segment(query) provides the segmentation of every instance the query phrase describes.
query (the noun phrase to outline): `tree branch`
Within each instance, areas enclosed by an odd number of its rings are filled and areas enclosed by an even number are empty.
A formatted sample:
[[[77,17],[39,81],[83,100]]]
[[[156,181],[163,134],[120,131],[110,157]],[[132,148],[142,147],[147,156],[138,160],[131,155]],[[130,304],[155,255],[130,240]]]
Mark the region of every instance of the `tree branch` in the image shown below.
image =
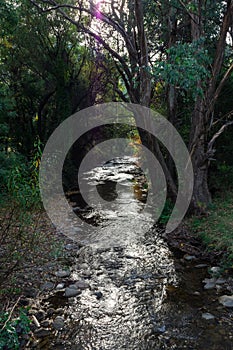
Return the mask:
[[[34,4],[38,9],[40,9],[41,12],[45,13],[49,12],[62,8],[67,8],[72,9],[79,10],[79,7],[75,6],[76,5],[62,4],[57,4],[54,2],[50,2],[42,0],[44,4],[45,3],[54,3],[54,6],[52,6],[48,8],[43,8],[39,6],[35,0],[30,0],[30,2]]]
[[[230,121],[225,124],[214,134],[212,138],[208,144],[207,150],[207,154],[209,155],[213,153],[213,146],[216,140],[224,131],[227,127],[233,124],[233,121]]]
[[[231,111],[227,113],[223,116],[211,124],[211,125],[209,129],[217,124],[221,121],[225,119],[225,120],[233,115],[233,110],[231,110]]]
[[[195,19],[195,17],[193,15],[188,9],[185,3],[181,0],[179,0],[179,2],[186,11],[191,20],[197,25],[199,24]]]
[[[212,77],[210,78],[208,90],[206,94],[206,102],[208,106],[207,112],[205,117],[207,122],[209,116],[213,110],[216,100],[226,80],[229,76],[233,68],[230,67],[224,76],[216,90],[216,83],[220,73],[223,63],[226,44],[226,37],[228,32],[231,25],[233,14],[233,0],[229,0],[227,3],[227,7],[222,23],[220,30],[219,41],[218,39],[215,57],[213,65],[212,73]]]
[[[97,5],[94,5],[91,0],[91,4],[90,9],[88,9],[82,6],[73,5],[65,4],[58,4],[54,1],[50,1],[42,0],[42,2],[47,3],[53,4],[55,5],[51,7],[46,9],[41,8],[36,2],[35,0],[30,0],[33,4],[43,12],[48,12],[52,11],[57,10],[64,16],[65,12],[61,10],[65,8],[70,9],[78,10],[80,12],[84,12],[90,15],[94,18],[98,19],[97,14],[100,17],[99,20],[106,24],[110,25],[113,28],[119,33],[121,34],[129,48],[131,53],[134,53],[134,55],[138,55],[130,39],[123,27],[118,23],[104,13],[98,9]],[[72,20],[75,25],[77,26],[78,22]],[[69,15],[68,18],[66,13],[66,18],[66,19],[70,18],[71,19]]]
[[[222,89],[224,84],[231,74],[233,70],[233,62],[230,67],[228,69],[224,75],[217,88],[215,92],[213,100],[216,101]]]
[[[115,22],[103,13],[98,10],[96,6],[92,5],[90,10],[84,8],[80,6],[77,6],[65,4],[59,5],[54,1],[50,1],[42,0],[42,2],[47,3],[54,4],[54,6],[50,8],[45,10],[38,5],[34,0],[30,0],[33,4],[43,12],[46,12],[55,10],[60,13],[63,17],[71,23],[76,26],[77,29],[81,29],[85,33],[91,36],[97,41],[115,58],[120,62],[126,74],[129,81],[132,79],[132,75],[125,61],[115,50],[110,47],[102,37],[95,33],[91,30],[70,17],[67,13],[63,11],[63,8],[69,8],[74,9],[85,12],[89,14],[93,17],[96,17],[95,12],[97,9],[101,17],[101,21],[112,26],[115,29],[121,34],[127,44],[129,44],[132,50],[135,51],[133,46],[128,36],[124,30],[119,24]]]

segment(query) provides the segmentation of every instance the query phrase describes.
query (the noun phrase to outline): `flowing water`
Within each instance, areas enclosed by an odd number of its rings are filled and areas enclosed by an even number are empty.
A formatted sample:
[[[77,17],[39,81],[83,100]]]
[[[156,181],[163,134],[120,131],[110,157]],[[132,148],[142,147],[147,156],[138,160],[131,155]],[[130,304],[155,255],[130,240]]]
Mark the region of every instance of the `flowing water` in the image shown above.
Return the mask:
[[[146,179],[133,159],[116,159],[104,166],[96,169],[87,174],[87,180],[110,205],[100,206],[96,209],[91,208],[82,203],[78,195],[71,200],[76,202],[74,210],[80,217],[93,226],[92,236],[80,237],[84,242],[79,252],[72,276],[73,281],[84,280],[88,285],[81,294],[67,302],[66,314],[69,330],[66,336],[66,349],[81,350],[123,350],[196,349],[233,349],[229,335],[232,326],[232,322],[208,321],[201,318],[202,312],[216,310],[216,298],[211,291],[203,293],[201,281],[207,274],[206,268],[196,269],[192,265],[184,267],[180,266],[179,259],[172,254],[164,240],[162,232],[153,225],[153,217],[144,209],[147,197]],[[227,316],[221,314],[221,319]]]
[[[97,227],[93,229],[92,238],[95,236],[94,244],[82,248],[79,255],[79,263],[85,264],[87,274],[91,273],[90,288],[83,292],[77,304],[72,306],[73,329],[76,331],[71,335],[77,348],[90,349],[152,349],[154,345],[156,334],[163,331],[163,325],[159,324],[156,315],[161,306],[166,293],[166,286],[176,281],[174,266],[170,251],[158,232],[155,228],[151,229],[153,224],[152,217],[143,211],[147,198],[146,179],[135,164],[132,159],[116,159],[104,166],[96,169],[87,175],[87,180],[97,188],[98,192],[107,202],[106,208],[103,206],[96,211],[91,210],[82,212],[84,218],[99,222]],[[74,210],[79,213],[79,207]],[[77,280],[80,273],[77,272]],[[113,201],[112,206],[108,204]]]

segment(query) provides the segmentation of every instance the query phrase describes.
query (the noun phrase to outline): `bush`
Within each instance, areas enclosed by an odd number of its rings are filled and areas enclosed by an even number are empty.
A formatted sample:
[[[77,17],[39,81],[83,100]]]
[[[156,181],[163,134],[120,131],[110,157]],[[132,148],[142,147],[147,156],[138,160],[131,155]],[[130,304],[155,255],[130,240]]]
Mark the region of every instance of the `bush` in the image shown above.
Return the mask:
[[[0,232],[0,284],[5,282],[6,278],[11,276],[14,270],[22,268],[30,257],[34,254],[37,248],[40,237],[38,230],[38,225],[40,217],[41,202],[40,198],[38,178],[38,172],[41,152],[39,143],[35,149],[34,154],[30,162],[26,162],[23,158],[19,165],[19,157],[16,156],[14,166],[5,167],[5,172],[10,175],[4,180],[5,196],[1,198]]]
[[[0,151],[0,162],[1,166],[0,171],[0,196],[4,198],[7,193],[8,189],[8,182],[12,172],[16,168],[20,166],[25,166],[26,168],[26,158],[19,154],[14,152],[10,152]]]
[[[21,208],[26,210],[35,208],[40,206],[39,176],[39,166],[42,153],[40,140],[34,143],[34,149],[33,154],[29,162],[21,162],[20,164],[16,164],[12,170],[9,177],[7,183],[8,194]]]

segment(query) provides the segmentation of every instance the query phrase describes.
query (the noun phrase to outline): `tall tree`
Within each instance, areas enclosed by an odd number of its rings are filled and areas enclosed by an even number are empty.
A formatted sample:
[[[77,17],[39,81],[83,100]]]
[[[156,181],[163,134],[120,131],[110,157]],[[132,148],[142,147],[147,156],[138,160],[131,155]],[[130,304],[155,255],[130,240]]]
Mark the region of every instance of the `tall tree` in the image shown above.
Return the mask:
[[[219,28],[215,44],[214,58],[211,67],[211,73],[205,82],[205,88],[202,96],[198,96],[195,102],[192,117],[189,146],[191,156],[194,168],[195,179],[194,196],[194,203],[199,207],[208,205],[211,201],[211,197],[208,186],[208,174],[209,160],[213,155],[213,143],[216,138],[217,134],[213,136],[212,140],[208,140],[208,133],[211,127],[213,113],[215,104],[219,94],[226,80],[233,70],[233,64],[232,62],[225,74],[221,77],[226,46],[226,41],[227,35],[233,23],[233,1],[228,0],[223,8],[221,16],[222,18]],[[201,0],[194,1],[195,8],[193,12],[190,12],[191,26],[191,36],[193,42],[198,42],[203,37],[205,37],[205,30],[203,14],[207,10],[206,7],[207,3]],[[204,83],[199,80],[198,85],[200,86]]]
[[[109,3],[91,1],[67,2],[52,0],[31,0],[32,3],[45,13],[54,11],[75,26],[78,31],[91,38],[103,48],[103,54],[107,52],[111,55],[127,91],[126,100],[144,105],[149,107],[154,88],[153,84],[161,80],[166,82],[168,102],[168,118],[175,124],[177,94],[184,93],[191,96],[190,103],[193,110],[189,127],[189,146],[194,168],[195,178],[192,206],[196,211],[204,211],[211,199],[209,193],[207,180],[209,159],[212,153],[213,142],[216,138],[217,134],[208,142],[208,134],[215,102],[224,83],[229,76],[233,68],[231,64],[223,77],[221,76],[223,65],[227,34],[232,26],[233,0],[217,2],[206,0],[174,0],[161,2],[130,0],[121,2],[113,0]],[[176,196],[177,188],[173,174],[164,157],[156,140],[142,134],[141,136],[155,153],[162,166],[172,196]],[[165,16],[167,20],[167,36],[162,31]],[[208,38],[213,46],[207,48],[205,41]],[[211,28],[211,22],[218,14],[218,19]],[[149,13],[145,12],[145,8],[150,9]]]

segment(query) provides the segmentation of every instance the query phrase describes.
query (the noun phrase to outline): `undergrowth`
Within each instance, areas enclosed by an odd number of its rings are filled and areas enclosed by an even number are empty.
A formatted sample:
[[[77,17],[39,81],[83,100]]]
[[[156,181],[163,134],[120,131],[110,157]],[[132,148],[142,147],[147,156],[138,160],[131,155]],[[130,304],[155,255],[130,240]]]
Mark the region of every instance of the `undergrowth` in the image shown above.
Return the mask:
[[[21,162],[16,162],[6,171],[7,177],[2,185],[2,193],[0,197],[1,210],[0,215],[0,303],[0,349],[19,349],[23,340],[28,339],[24,336],[30,332],[30,322],[26,309],[21,308],[16,302],[12,308],[12,304],[16,299],[22,295],[22,288],[20,281],[17,276],[25,272],[29,268],[33,269],[37,266],[43,265],[50,259],[57,258],[63,251],[59,243],[52,235],[48,233],[48,225],[42,207],[40,197],[38,176],[41,153],[41,145],[39,142],[35,144],[35,149],[33,155],[29,161],[25,161],[21,158]]]
[[[30,331],[30,324],[31,322],[27,314],[27,309],[23,308],[19,308],[15,314],[14,311],[14,307],[9,311],[0,313],[0,349],[10,349],[15,350],[20,349],[21,345],[26,342],[26,336]]]
[[[203,242],[206,246],[209,251],[215,251],[222,252],[223,259],[222,260],[222,265],[226,267],[226,268],[233,267],[233,201],[233,190],[229,190],[228,192],[221,192],[214,198],[212,203],[209,209],[208,216],[199,218],[197,217],[193,217],[188,220],[188,224],[193,231],[201,238]]]

